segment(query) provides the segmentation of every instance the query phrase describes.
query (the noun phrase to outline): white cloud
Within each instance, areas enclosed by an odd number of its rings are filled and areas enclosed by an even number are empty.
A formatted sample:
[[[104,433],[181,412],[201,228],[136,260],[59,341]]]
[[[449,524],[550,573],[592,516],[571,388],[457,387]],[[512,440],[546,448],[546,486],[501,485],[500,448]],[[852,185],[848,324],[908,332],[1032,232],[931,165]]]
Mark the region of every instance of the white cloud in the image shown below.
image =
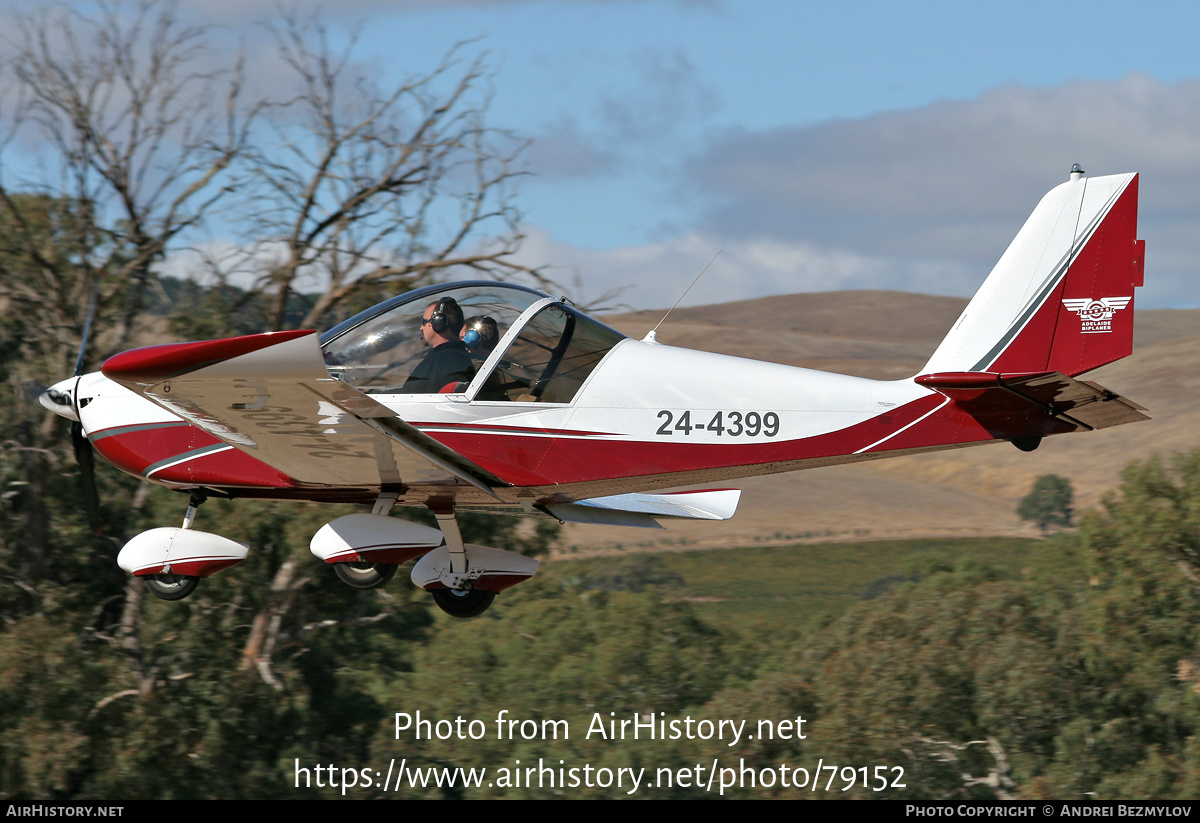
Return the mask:
[[[1001,216],[1024,203],[1031,189],[1040,191],[1050,179],[1064,179],[1073,161],[1095,174],[1140,170],[1146,172],[1169,171],[1200,178],[1200,156],[1194,137],[1200,127],[1200,79],[1170,85],[1145,75],[1130,75],[1114,82],[1078,81],[1045,89],[1005,85],[964,101],[941,101],[925,107],[803,127],[783,127],[760,133],[734,133],[714,142],[692,167],[701,181],[737,207],[758,203],[811,215],[869,218],[879,216],[917,221],[960,216]]]
[[[1148,241],[1148,273],[1143,305],[1198,305],[1192,282],[1200,252],[1200,161],[1195,135],[1200,133],[1200,79],[1171,84],[1143,75],[1130,75],[1114,82],[1078,81],[1046,89],[1010,86],[993,89],[973,99],[808,126],[725,134],[691,163],[693,191],[710,203],[699,230],[725,241],[772,239],[800,247],[815,246],[827,254],[888,261],[882,268],[894,274],[891,288],[928,290],[945,294],[969,294],[966,284],[984,276],[1042,194],[1063,179],[1074,161],[1094,175],[1132,171],[1142,172],[1140,236]]]
[[[586,249],[558,242],[538,227],[526,227],[526,240],[520,252],[519,261],[531,265],[552,261],[548,274],[562,284],[575,301],[589,305],[611,290],[620,289],[618,297],[603,302],[608,308],[617,304],[638,309],[670,307],[711,261],[712,265],[691,290],[681,305],[704,305],[773,294],[871,288],[895,288],[898,280],[917,284],[908,290],[927,291],[944,281],[946,274],[934,260],[902,264],[908,270],[903,272],[895,261],[769,238],[729,240],[699,231],[647,245],[601,250]],[[964,285],[969,290],[978,283]]]
[[[645,244],[602,249],[580,247],[559,240],[543,227],[528,224],[520,261],[530,266],[551,265],[550,274],[581,302],[594,302],[611,289],[623,289],[616,301],[637,308],[667,308],[721,249],[722,253],[684,302],[693,305],[804,291],[876,288],[965,296],[973,293],[1043,193],[1064,179],[1072,162],[1080,161],[1091,174],[1142,171],[1140,236],[1148,241],[1146,286],[1138,296],[1141,307],[1200,306],[1194,283],[1200,248],[1200,154],[1193,135],[1200,133],[1200,80],[1171,84],[1135,74],[1114,82],[1079,81],[1043,90],[1009,85],[971,99],[811,126],[724,134],[691,162],[689,192],[710,205],[700,219]],[[570,124],[561,129],[560,175],[587,174],[573,185],[600,185],[604,158],[595,155]]]
[[[601,118],[609,132],[608,139],[620,144],[641,147],[677,135],[683,122],[702,122],[718,106],[717,94],[699,80],[699,74],[688,56],[680,49],[667,53],[643,47],[628,57],[639,80],[635,87],[623,89],[619,95],[608,95],[601,103]]]
[[[1140,236],[1148,241],[1147,279],[1140,306],[1200,306],[1194,283],[1200,251],[1200,155],[1194,135],[1200,134],[1200,80],[1169,84],[1141,74],[1111,82],[1079,81],[1044,89],[1006,85],[965,101],[941,101],[925,107],[815,125],[722,134],[689,164],[688,193],[710,204],[699,221],[658,242],[601,251],[570,246],[533,227],[521,256],[529,263],[551,262],[562,283],[578,278],[588,299],[622,286],[621,301],[636,308],[669,306],[720,248],[725,251],[685,301],[689,304],[714,303],[790,292],[878,288],[970,297],[1044,192],[1065,179],[1073,161],[1095,175],[1133,171],[1142,172]]]

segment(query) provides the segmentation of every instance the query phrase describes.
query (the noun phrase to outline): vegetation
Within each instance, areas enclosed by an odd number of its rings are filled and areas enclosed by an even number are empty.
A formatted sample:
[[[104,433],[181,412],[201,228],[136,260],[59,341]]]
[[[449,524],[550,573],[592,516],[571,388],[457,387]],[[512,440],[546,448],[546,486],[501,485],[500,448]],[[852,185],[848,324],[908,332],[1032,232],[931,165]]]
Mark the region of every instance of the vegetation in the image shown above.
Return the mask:
[[[0,794],[21,799],[341,796],[340,787],[295,788],[296,768],[334,763],[385,768],[516,768],[516,761],[602,768],[693,769],[697,763],[747,767],[759,773],[827,764],[888,767],[889,788],[879,793],[840,773],[828,795],[853,797],[950,798],[1195,797],[1200,717],[1200,452],[1130,465],[1121,488],[1072,532],[1041,541],[835,545],[768,550],[776,590],[794,578],[827,579],[848,595],[788,631],[766,625],[748,596],[740,605],[701,599],[719,583],[745,592],[765,557],[749,557],[738,580],[727,563],[737,551],[670,554],[611,567],[592,561],[552,561],[538,578],[507,593],[478,621],[457,621],[434,612],[423,594],[399,582],[371,594],[349,590],[302,553],[308,535],[329,513],[316,506],[210,501],[200,515],[222,521],[221,531],[256,546],[245,566],[214,578],[187,602],[163,603],[132,595],[110,558],[88,545],[68,481],[50,499],[52,560],[39,580],[21,560],[24,495],[14,447],[6,451],[0,615]],[[656,715],[661,719],[804,720],[805,739],[608,739],[587,732],[595,722]],[[382,788],[348,789],[348,796],[622,796],[610,786]],[[397,712],[429,719],[482,721],[487,730],[478,740],[396,733]],[[516,721],[564,721],[569,738],[500,739],[495,721],[503,712]],[[158,524],[179,508],[173,495],[150,493],[129,529]],[[297,585],[285,603],[263,583],[283,557],[296,560]],[[270,650],[253,649],[269,603],[283,619]],[[796,796],[777,783],[726,788],[727,797]],[[707,796],[693,782],[639,790],[642,796]],[[521,540],[501,531],[488,541]],[[773,604],[785,620],[789,600]],[[517,522],[491,517],[493,529]],[[129,622],[132,601],[143,618]],[[120,480],[106,491],[106,511]]]
[[[1057,475],[1049,474],[1039,476],[1030,492],[1020,502],[1017,513],[1022,520],[1034,522],[1044,533],[1056,528],[1069,528],[1073,521],[1073,490],[1069,479]]]

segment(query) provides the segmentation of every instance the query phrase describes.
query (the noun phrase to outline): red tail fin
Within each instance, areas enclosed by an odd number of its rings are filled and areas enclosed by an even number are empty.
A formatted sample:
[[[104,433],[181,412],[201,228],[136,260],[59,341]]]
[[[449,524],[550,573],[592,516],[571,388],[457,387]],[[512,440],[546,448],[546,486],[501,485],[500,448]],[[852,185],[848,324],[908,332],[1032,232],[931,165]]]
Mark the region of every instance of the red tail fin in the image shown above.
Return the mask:
[[[1132,353],[1133,292],[1143,281],[1144,242],[1136,239],[1138,188],[1137,175],[1121,175],[1088,179],[1073,173],[1072,181],[1053,190],[1043,199],[929,363],[925,372],[1062,373],[1075,376]]]
[[[1138,180],[1135,176],[1070,266],[1057,301],[1057,322],[1047,370],[1077,375],[1126,356],[1132,353],[1134,289],[1143,285],[1145,242],[1137,239]]]

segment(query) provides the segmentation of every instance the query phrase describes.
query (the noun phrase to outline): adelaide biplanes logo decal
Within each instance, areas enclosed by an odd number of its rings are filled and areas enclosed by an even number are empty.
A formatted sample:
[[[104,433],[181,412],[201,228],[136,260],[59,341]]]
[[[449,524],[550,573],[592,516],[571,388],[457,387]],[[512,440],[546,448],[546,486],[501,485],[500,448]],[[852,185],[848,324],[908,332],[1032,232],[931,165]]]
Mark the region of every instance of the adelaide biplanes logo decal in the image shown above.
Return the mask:
[[[1108,297],[1096,299],[1088,298],[1061,300],[1066,309],[1079,315],[1082,333],[1108,333],[1112,331],[1112,317],[1116,311],[1126,308],[1132,299],[1132,295],[1124,297]]]

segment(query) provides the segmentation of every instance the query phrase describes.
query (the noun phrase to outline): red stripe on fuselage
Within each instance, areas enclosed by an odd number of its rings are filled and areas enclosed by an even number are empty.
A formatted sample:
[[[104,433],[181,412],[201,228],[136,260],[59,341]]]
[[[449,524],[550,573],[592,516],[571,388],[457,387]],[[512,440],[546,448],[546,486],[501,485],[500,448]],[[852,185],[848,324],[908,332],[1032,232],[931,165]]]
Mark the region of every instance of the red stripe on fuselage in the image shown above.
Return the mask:
[[[436,431],[442,424],[430,425],[430,435],[514,486],[554,486],[747,466],[803,468],[799,463],[846,456],[846,463],[894,452],[1072,430],[1069,426],[1029,406],[996,408],[992,414],[969,413],[936,392],[845,429],[802,439],[718,444],[686,442],[682,437],[649,441],[549,435],[535,428],[526,434],[502,434],[481,430]],[[151,479],[169,485],[199,485],[215,487],[293,490],[301,498],[314,489],[298,488],[291,479],[239,449],[225,449],[156,470]],[[151,466],[223,442],[194,426],[172,426],[121,433],[118,428],[99,433],[94,445],[106,459],[132,474],[141,475]]]
[[[510,426],[483,421],[466,423],[458,422],[414,422],[410,424],[427,432],[431,432],[439,430],[466,431],[481,433],[523,434],[580,437],[611,437],[619,434],[612,432],[604,432],[547,428],[543,427]]]
[[[486,435],[463,432],[435,434],[439,440],[515,486],[552,486],[746,466],[803,468],[802,462],[844,457],[846,462],[870,459],[897,451],[918,450],[1072,431],[1076,428],[1028,404],[1000,404],[994,409],[972,409],[970,413],[938,393],[914,401],[845,429],[798,440],[719,444],[661,440],[650,441],[555,438]]]
[[[845,429],[804,439],[726,444],[686,442],[683,438],[650,441],[509,436],[468,432],[430,432],[440,441],[515,486],[539,486],[581,483],[607,479],[718,469],[728,467],[778,464],[850,454],[866,447],[920,418],[946,399],[935,393]],[[929,423],[940,416],[934,415],[912,428],[930,432],[930,444],[947,442],[936,437],[938,427]],[[977,425],[973,440],[990,439],[990,435]],[[889,442],[880,445],[880,451],[898,448]]]
[[[267,488],[295,488],[297,484],[292,479],[266,464],[235,448],[200,456],[155,472],[150,479],[169,484],[227,487]]]
[[[123,431],[128,427],[118,427],[90,433],[89,437],[94,448],[109,462],[125,471],[141,476],[149,466],[160,462],[205,447],[221,444],[219,439],[190,424],[180,423],[129,431]]]

